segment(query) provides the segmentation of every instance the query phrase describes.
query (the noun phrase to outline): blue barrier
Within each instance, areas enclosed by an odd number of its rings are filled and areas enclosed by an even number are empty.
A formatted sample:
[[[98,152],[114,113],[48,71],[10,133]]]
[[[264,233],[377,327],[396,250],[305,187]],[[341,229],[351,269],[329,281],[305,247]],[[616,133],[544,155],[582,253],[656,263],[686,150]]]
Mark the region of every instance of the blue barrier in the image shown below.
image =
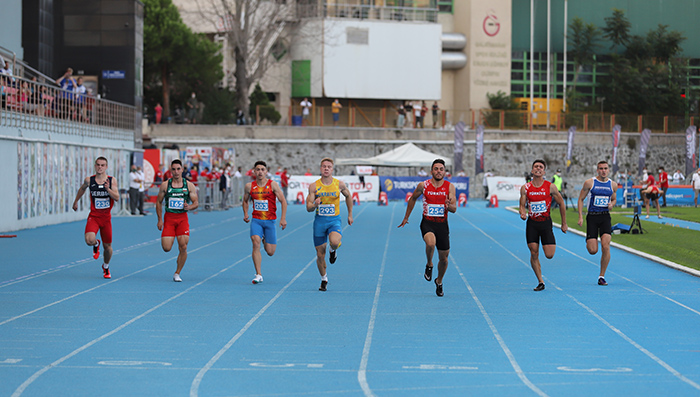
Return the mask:
[[[418,183],[428,180],[431,177],[422,177],[418,176],[414,177],[405,177],[381,176],[380,179],[381,187],[381,191],[386,192],[387,196],[389,200],[405,200],[406,194],[414,191]],[[469,191],[470,177],[451,177],[446,179],[455,185],[456,191],[456,198],[462,193],[465,193],[468,198],[469,196]]]

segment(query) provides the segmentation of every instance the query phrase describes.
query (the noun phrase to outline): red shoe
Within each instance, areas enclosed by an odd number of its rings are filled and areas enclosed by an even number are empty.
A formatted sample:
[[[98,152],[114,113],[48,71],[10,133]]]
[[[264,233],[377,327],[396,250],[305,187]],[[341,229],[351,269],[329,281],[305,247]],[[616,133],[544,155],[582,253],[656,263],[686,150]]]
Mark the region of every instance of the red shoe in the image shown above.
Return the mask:
[[[104,266],[102,267],[103,271],[103,277],[106,279],[111,279],[111,274],[109,270],[109,268],[104,268]]]
[[[98,243],[94,246],[93,247],[93,257],[94,259],[98,259],[99,258],[99,254],[100,240],[96,240],[97,242]]]

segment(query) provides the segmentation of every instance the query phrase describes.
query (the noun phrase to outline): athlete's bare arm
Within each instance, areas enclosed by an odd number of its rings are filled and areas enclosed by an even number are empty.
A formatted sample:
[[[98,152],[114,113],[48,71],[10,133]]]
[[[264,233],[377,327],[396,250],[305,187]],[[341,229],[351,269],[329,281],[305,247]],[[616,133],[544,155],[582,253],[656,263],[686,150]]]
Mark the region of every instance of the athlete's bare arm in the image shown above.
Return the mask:
[[[404,226],[408,223],[408,220],[418,198],[423,194],[424,190],[424,183],[420,182],[409,199],[407,205],[406,213],[401,223],[398,227],[400,228]]]
[[[348,212],[348,225],[352,225],[353,221],[352,211],[353,207],[353,202],[352,198],[351,193],[344,182],[343,181],[339,181],[339,189],[341,193],[345,196],[345,200]]]
[[[527,196],[526,185],[523,185],[520,190],[519,211],[520,216],[522,220],[526,220],[528,212],[527,207]]]
[[[157,219],[157,228],[162,231],[163,227],[162,208],[162,202],[164,199],[167,188],[168,181],[164,181],[160,186],[158,195],[156,201],[156,206],[155,204]]]
[[[589,192],[592,188],[593,183],[593,179],[589,179],[584,182],[583,186],[579,195],[577,206],[578,210],[578,225],[581,226],[583,225],[583,207],[584,201]]]
[[[286,199],[282,190],[277,182],[273,181],[271,184],[272,190],[280,202],[281,206],[281,215],[279,224],[283,231],[287,225],[286,219],[287,205]]]
[[[72,207],[74,211],[77,211],[78,207],[78,203],[80,199],[84,194],[87,188],[89,187],[90,179],[88,176],[84,181],[82,185],[80,187],[78,191]]]
[[[244,222],[248,223],[250,220],[248,214],[249,203],[250,197],[251,197],[250,192],[252,188],[252,182],[250,182],[245,185],[244,190],[244,195],[242,205],[244,216]]]
[[[618,188],[618,186],[616,182],[612,181],[611,185],[613,192],[613,193],[610,199],[609,204],[608,206],[610,210],[612,210],[616,204],[616,199],[617,195],[616,192]]]
[[[457,208],[456,193],[456,189],[454,185],[455,184],[450,184],[449,191],[449,193],[446,204],[447,204],[447,208],[449,212],[456,213]]]
[[[120,197],[118,189],[116,177],[115,179],[114,177],[110,178],[108,177],[106,181],[105,180],[105,185],[112,200],[117,201],[119,201]],[[110,182],[111,179],[111,184]]]
[[[552,183],[550,186],[550,193],[552,197],[557,203],[559,206],[560,213],[562,221],[561,222],[561,229],[564,234],[568,230],[568,226],[566,222],[566,212],[565,203],[556,185]]]
[[[197,209],[199,204],[198,199],[198,197],[196,187],[192,182],[188,181],[187,182],[188,188],[190,193],[189,194],[190,199],[191,203],[184,203],[184,209],[188,211]]]
[[[307,212],[311,212],[315,211],[318,206],[319,206],[321,201],[320,197],[316,197],[316,192],[315,183],[309,185],[309,191],[306,200],[306,206]]]

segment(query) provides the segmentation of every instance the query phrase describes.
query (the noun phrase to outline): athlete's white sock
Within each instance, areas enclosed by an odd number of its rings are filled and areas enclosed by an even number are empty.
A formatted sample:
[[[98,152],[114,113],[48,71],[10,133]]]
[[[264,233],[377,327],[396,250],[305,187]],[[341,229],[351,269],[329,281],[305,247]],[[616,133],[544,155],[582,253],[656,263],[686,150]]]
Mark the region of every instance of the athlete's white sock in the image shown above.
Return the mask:
[[[102,266],[104,269],[108,269],[109,268],[109,264],[105,263],[104,262]]]
[[[327,275],[323,275],[321,278],[322,281],[328,281]]]

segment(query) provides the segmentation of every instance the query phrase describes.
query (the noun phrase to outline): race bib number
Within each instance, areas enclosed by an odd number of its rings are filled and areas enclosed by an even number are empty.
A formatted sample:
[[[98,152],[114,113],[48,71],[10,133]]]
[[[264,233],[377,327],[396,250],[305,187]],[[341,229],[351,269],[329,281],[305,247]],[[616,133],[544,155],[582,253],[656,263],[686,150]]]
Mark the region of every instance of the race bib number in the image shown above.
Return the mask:
[[[428,204],[427,209],[427,216],[436,217],[444,217],[445,215],[445,206],[441,204]]]
[[[323,216],[335,216],[335,205],[333,204],[320,204],[318,208],[318,215]]]
[[[98,209],[109,209],[110,205],[110,199],[108,198],[96,198],[94,201],[95,208]]]
[[[608,207],[609,203],[610,197],[606,196],[596,196],[594,199],[593,205],[597,207]]]
[[[174,198],[170,197],[168,201],[168,208],[176,210],[183,210],[184,208],[184,202],[185,202],[184,198]]]
[[[541,201],[537,202],[531,202],[530,205],[530,210],[533,214],[537,214],[546,213],[547,211],[547,205],[545,201]]]
[[[254,210],[257,211],[268,211],[268,204],[269,204],[267,200],[254,200]]]

